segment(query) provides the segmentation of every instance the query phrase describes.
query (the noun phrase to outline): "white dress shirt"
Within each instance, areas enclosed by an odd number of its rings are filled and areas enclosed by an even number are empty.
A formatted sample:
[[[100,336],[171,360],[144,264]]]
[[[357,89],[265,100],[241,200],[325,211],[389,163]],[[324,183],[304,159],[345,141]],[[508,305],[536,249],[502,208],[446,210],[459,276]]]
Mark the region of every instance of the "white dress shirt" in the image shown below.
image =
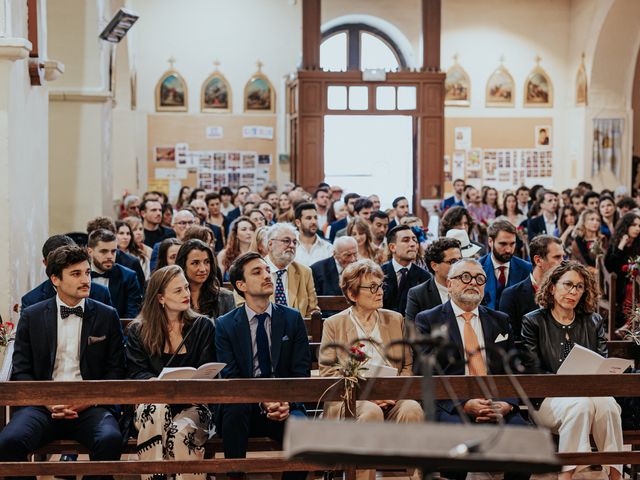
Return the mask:
[[[477,337],[479,347],[486,366],[486,353],[484,349],[485,345],[482,326],[479,317],[479,310],[477,306],[471,313],[473,313],[473,317],[470,322],[471,325]],[[461,337],[463,341],[463,345],[466,345],[464,335],[465,320],[462,314],[466,312],[458,306],[453,300],[451,303],[457,322]],[[468,362],[465,366],[465,374],[469,375]],[[466,350],[465,348],[465,360],[468,360]]]
[[[295,261],[309,267],[314,263],[330,257],[333,255],[333,245],[316,235],[314,242],[308,251],[302,242],[299,243],[296,252]]]
[[[265,260],[270,268],[272,279],[274,286],[274,296],[278,277],[277,273],[278,269],[271,259],[269,255],[265,256]],[[288,269],[289,265],[285,268],[285,272],[281,278],[283,285],[284,289],[284,293],[287,300],[287,305],[289,304],[288,287]]]
[[[399,285],[401,274],[399,273],[401,269],[406,268],[407,270],[407,277],[413,264],[411,263],[407,266],[405,267],[400,264],[394,259],[392,257],[392,265],[396,274],[397,283],[399,287]]]
[[[96,277],[91,279],[91,281],[95,283],[106,287],[107,289],[109,286],[109,278],[103,277]],[[106,272],[104,272],[98,269],[92,264],[92,271],[101,274]]]
[[[499,263],[492,253],[491,258],[491,260],[493,265],[496,281],[498,280],[500,273],[499,267],[505,267],[504,271],[505,279],[505,288],[508,283],[510,267],[510,262],[504,263]]]
[[[546,233],[547,235],[551,235],[553,236],[557,227],[557,216],[554,216],[549,222],[547,218],[543,213],[543,216],[545,224]]]
[[[253,358],[253,373],[254,377],[261,377],[261,372],[259,365],[257,346],[257,339],[256,335],[259,321],[254,317],[258,314],[245,304],[244,305],[249,324],[251,339]],[[270,302],[265,312],[269,315],[265,320],[264,326],[268,336],[269,348],[271,347],[271,327],[272,305]]]
[[[60,313],[60,307],[65,306],[69,308],[76,308],[67,306],[56,294],[57,316],[57,344],[52,379],[56,381],[78,381],[82,380],[80,368],[80,346],[81,340],[82,318],[73,314],[62,320]],[[81,306],[84,312],[85,300],[82,299],[76,307]]]
[[[445,286],[440,284],[434,277],[434,282],[436,286],[441,299],[442,304],[445,304],[448,300],[449,302],[449,295],[448,288]]]

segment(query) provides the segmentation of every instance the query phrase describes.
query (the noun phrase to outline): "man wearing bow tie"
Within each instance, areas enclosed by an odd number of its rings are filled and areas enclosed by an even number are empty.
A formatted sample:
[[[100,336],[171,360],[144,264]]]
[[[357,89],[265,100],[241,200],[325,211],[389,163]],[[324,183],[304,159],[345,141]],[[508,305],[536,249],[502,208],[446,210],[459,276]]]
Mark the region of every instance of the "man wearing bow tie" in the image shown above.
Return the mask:
[[[31,306],[23,311],[17,328],[13,358],[12,381],[69,381],[123,379],[125,372],[124,337],[118,316],[114,309],[89,298],[91,277],[90,256],[79,246],[65,246],[55,250],[48,257],[47,274],[56,288],[56,296]],[[55,439],[75,439],[88,449],[92,460],[116,460],[120,458],[122,438],[113,406],[66,404],[25,407],[17,409],[9,424],[0,432],[0,461],[26,461],[29,453]]]
[[[92,261],[91,277],[94,283],[100,284],[108,288],[111,296],[112,304],[121,318],[135,318],[139,312],[142,298],[142,292],[134,271],[116,263],[115,259],[117,247],[115,233],[105,229],[94,230],[89,236],[88,243],[88,251]]]
[[[218,360],[227,364],[220,375],[224,378],[278,378],[309,377],[311,360],[307,332],[300,311],[269,301],[275,289],[269,265],[258,253],[251,252],[238,256],[229,269],[231,283],[238,294],[244,298],[245,304],[218,318],[216,322],[215,342]],[[304,405],[280,401],[255,404],[231,404],[219,405],[215,416],[217,433],[222,436],[225,458],[245,458],[249,436],[267,436],[282,442],[285,420],[292,415],[305,416]],[[288,472],[283,474],[283,480],[305,479],[305,472]],[[243,475],[236,472],[229,475],[238,477]]]

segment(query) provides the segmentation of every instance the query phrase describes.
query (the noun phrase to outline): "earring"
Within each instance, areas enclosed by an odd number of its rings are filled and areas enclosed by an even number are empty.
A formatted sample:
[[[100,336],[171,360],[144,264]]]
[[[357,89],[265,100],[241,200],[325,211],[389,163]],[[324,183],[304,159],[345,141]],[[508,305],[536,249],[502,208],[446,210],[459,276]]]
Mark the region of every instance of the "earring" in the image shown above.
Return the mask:
[[[164,309],[165,308],[165,304],[163,303],[161,303],[161,308]]]

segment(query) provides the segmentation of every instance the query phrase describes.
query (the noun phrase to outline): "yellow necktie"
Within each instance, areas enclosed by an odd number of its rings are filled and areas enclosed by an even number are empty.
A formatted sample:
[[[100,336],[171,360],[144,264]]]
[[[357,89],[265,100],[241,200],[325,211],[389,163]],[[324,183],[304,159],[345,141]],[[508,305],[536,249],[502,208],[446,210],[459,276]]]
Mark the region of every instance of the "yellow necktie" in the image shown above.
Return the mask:
[[[464,318],[465,323],[464,328],[464,347],[467,354],[469,373],[474,376],[481,375],[487,375],[487,369],[482,354],[480,350],[477,336],[470,322],[474,315],[472,312],[465,312],[460,315]]]

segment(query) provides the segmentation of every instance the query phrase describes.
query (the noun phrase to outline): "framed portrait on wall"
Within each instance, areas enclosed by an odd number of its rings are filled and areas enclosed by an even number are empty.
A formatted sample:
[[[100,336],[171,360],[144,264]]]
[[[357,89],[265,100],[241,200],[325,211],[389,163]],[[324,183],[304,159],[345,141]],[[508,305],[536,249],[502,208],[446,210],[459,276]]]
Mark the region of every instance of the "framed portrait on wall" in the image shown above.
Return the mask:
[[[183,78],[173,67],[174,60],[170,58],[169,62],[171,66],[161,77],[156,86],[155,97],[156,111],[161,112],[184,112],[188,111],[188,91],[186,82]]]
[[[216,70],[204,82],[201,89],[201,112],[231,112],[231,90],[230,85],[224,76]]]
[[[588,103],[588,96],[587,77],[585,65],[584,61],[585,55],[583,52],[582,56],[582,60],[580,66],[576,75],[576,106],[586,106]]]
[[[470,95],[471,85],[470,78],[466,71],[459,64],[457,60],[457,54],[454,57],[454,65],[446,72],[445,87],[445,106],[457,106],[466,107],[470,105]]]
[[[539,65],[540,58],[538,56],[536,66],[530,73],[525,81],[524,92],[524,107],[553,107],[553,87],[549,76]]]
[[[258,61],[258,71],[250,78],[245,87],[244,94],[244,110],[252,112],[275,112],[275,94],[274,89],[270,81],[261,71],[262,64]]]
[[[486,107],[513,107],[515,104],[515,83],[512,76],[506,68],[501,64],[491,75],[488,80],[486,88]]]
[[[552,127],[549,125],[543,125],[541,126],[535,126],[535,131],[534,142],[536,148],[552,148]]]

